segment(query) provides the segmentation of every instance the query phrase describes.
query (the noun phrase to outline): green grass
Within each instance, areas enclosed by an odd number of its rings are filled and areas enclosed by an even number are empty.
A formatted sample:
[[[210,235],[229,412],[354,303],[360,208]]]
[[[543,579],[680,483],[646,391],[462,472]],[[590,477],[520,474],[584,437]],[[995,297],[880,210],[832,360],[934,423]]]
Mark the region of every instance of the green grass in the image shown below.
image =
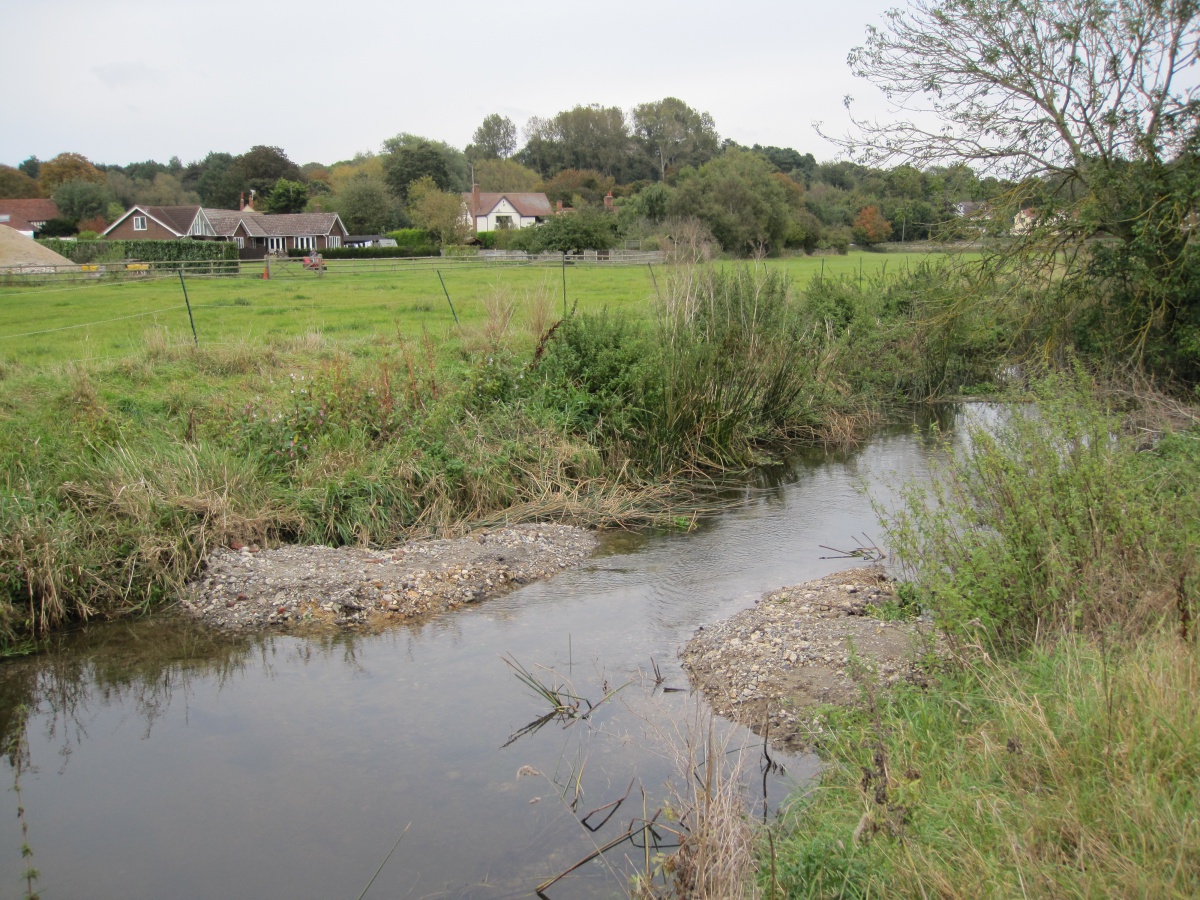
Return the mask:
[[[1005,424],[972,433],[971,452],[958,452],[931,488],[908,492],[905,509],[887,521],[889,545],[911,566],[909,591],[943,627],[954,657],[924,685],[880,689],[866,673],[861,708],[825,711],[817,746],[828,763],[819,786],[798,804],[773,846],[763,846],[761,872],[774,870],[775,890],[788,897],[1192,897],[1200,893],[1200,720],[1194,708],[1200,685],[1196,621],[1200,598],[1195,549],[1200,545],[1200,428],[1174,404],[1139,396],[1141,422],[1164,410],[1192,427],[1165,434],[1150,451],[1115,413],[1113,400],[1079,372],[1051,378],[1036,386],[1038,414],[1017,410]],[[1130,391],[1115,396],[1128,410]]]
[[[208,346],[298,336],[311,332],[336,333],[339,339],[369,339],[379,335],[417,336],[426,331],[441,340],[455,324],[434,267],[423,263],[405,270],[380,272],[333,270],[321,277],[307,272],[264,281],[260,278],[191,278],[186,282],[200,342]],[[147,329],[161,329],[190,338],[191,332],[178,278],[168,276],[145,281],[31,285],[27,288],[0,284],[0,362],[40,363],[118,357],[140,350]],[[486,321],[485,299],[505,291],[517,298],[540,292],[552,297],[561,312],[562,270],[551,267],[483,267],[448,261],[440,267],[459,319],[467,327]],[[566,272],[568,302],[582,313],[606,309],[644,315],[656,291],[647,267],[572,266]],[[769,268],[782,270],[801,288],[815,274],[871,277],[881,272],[895,273],[940,255],[855,253],[847,256],[804,257],[766,262]],[[655,267],[661,283],[667,267]]]
[[[1059,640],[1010,661],[977,660],[972,668],[941,676],[930,689],[905,687],[877,697],[877,713],[833,711],[827,716],[824,752],[831,760],[817,789],[794,807],[774,845],[775,895],[796,898],[932,897],[1195,897],[1200,890],[1200,722],[1194,711],[1200,676],[1196,644],[1162,631],[1131,645],[1113,646],[1080,637]],[[772,863],[764,846],[761,867],[766,897]]]

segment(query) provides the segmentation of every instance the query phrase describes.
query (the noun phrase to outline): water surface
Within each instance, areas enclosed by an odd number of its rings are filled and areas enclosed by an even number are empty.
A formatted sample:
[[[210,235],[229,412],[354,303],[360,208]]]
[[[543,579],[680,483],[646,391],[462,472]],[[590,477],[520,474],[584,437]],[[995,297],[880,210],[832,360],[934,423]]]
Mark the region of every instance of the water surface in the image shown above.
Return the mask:
[[[190,625],[160,621],[92,627],[63,641],[55,651],[0,667],[0,734],[22,738],[20,789],[42,898],[357,897],[397,841],[367,897],[521,898],[644,815],[667,801],[666,781],[680,782],[677,745],[695,721],[697,699],[661,688],[687,688],[676,652],[698,626],[730,616],[766,591],[848,567],[820,546],[847,547],[883,538],[862,483],[887,503],[892,483],[927,473],[928,443],[910,426],[884,430],[854,454],[808,454],[741,490],[744,503],[689,534],[608,536],[600,553],[581,568],[491,601],[374,636],[221,638]],[[505,657],[593,702],[626,684],[587,721],[555,722],[510,743],[510,738],[547,707],[516,679]],[[548,890],[550,897],[621,897],[644,854],[627,843]],[[16,794],[10,789],[0,797],[0,895],[17,896],[23,886]],[[816,771],[815,757],[785,758],[786,775],[767,778],[772,809]],[[749,780],[762,789],[757,737],[722,722],[719,737],[730,752],[746,747]],[[595,834],[579,824],[583,815],[628,793],[628,798]],[[655,687],[652,659],[665,679]],[[11,785],[14,755],[4,770]]]

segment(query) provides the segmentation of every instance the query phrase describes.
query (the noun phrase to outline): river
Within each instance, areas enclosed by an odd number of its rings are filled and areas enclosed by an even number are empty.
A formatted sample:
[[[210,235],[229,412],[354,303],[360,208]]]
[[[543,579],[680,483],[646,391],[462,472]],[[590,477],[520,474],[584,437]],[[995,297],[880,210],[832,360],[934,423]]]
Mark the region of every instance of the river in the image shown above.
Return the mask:
[[[884,540],[863,485],[886,502],[901,479],[926,477],[930,448],[924,433],[932,414],[922,413],[910,423],[882,430],[853,453],[800,455],[784,470],[762,473],[741,491],[742,503],[687,534],[607,534],[597,555],[580,568],[487,602],[377,635],[314,639],[275,636],[226,638],[171,619],[96,625],[58,641],[50,653],[0,666],[0,735],[21,745],[5,762],[8,790],[0,794],[0,896],[17,896],[24,887],[16,779],[42,898],[358,897],[393,848],[366,897],[528,898],[535,888],[671,800],[666,782],[680,783],[679,742],[705,730],[703,706],[690,693],[675,654],[696,628],[747,607],[763,592],[852,566],[821,548]],[[760,742],[750,733],[719,720],[713,728],[731,760],[742,749],[751,793],[766,790],[769,816],[819,769],[815,756],[783,758],[784,772],[762,776]],[[570,874],[546,892],[549,897],[621,897],[646,855],[627,842]],[[548,706],[516,678],[505,657],[590,702],[620,688],[587,719],[558,720],[511,740]],[[607,823],[593,832],[580,819],[625,796]],[[936,414],[945,429],[961,414],[945,408]]]

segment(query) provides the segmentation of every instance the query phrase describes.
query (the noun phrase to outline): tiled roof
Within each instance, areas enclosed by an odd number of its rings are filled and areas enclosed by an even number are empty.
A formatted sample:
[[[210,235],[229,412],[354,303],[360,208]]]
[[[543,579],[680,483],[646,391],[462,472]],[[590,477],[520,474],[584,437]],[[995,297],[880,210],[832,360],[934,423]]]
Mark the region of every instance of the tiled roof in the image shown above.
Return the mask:
[[[244,223],[249,235],[257,237],[273,236],[328,235],[333,231],[338,220],[337,213],[264,214],[247,210],[242,211],[214,209],[205,209],[204,213],[219,236],[232,236],[239,223]]]
[[[552,216],[554,211],[545,193],[529,192],[481,192],[477,194],[470,192],[463,192],[462,196],[472,216],[483,216],[489,214],[502,200],[507,199],[520,215],[526,217],[539,217]],[[471,209],[474,201],[475,208]]]
[[[34,230],[33,222],[43,223],[59,216],[59,210],[54,201],[49,199],[0,199],[0,216],[6,215],[10,217],[5,224],[17,231],[30,231]]]
[[[139,207],[150,216],[180,235],[186,235],[200,207],[196,205],[186,205],[182,206],[143,206]]]

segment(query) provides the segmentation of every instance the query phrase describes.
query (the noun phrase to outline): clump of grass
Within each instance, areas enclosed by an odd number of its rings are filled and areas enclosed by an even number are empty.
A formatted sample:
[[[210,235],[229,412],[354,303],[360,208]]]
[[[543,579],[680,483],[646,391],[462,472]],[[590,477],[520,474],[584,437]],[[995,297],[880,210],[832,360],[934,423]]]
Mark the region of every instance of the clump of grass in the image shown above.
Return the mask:
[[[882,698],[878,721],[865,712],[832,712],[824,750],[832,760],[819,788],[792,810],[777,848],[776,885],[788,897],[949,896],[1195,896],[1200,890],[1200,720],[1194,715],[1194,699],[1200,688],[1200,667],[1195,646],[1164,630],[1129,648],[1077,636],[1062,639],[1013,661],[983,661],[946,675],[930,690],[903,687]]]
[[[756,830],[751,820],[747,799],[747,752],[729,747],[728,739],[719,738],[712,714],[697,707],[684,726],[671,734],[658,730],[655,739],[673,761],[678,776],[667,784],[670,795],[668,814],[674,826],[660,825],[661,830],[675,830],[679,844],[674,853],[647,859],[644,873],[635,880],[633,895],[640,898],[685,897],[700,900],[746,900],[760,896],[755,878],[759,864],[755,852]],[[644,840],[648,857],[651,842]]]

